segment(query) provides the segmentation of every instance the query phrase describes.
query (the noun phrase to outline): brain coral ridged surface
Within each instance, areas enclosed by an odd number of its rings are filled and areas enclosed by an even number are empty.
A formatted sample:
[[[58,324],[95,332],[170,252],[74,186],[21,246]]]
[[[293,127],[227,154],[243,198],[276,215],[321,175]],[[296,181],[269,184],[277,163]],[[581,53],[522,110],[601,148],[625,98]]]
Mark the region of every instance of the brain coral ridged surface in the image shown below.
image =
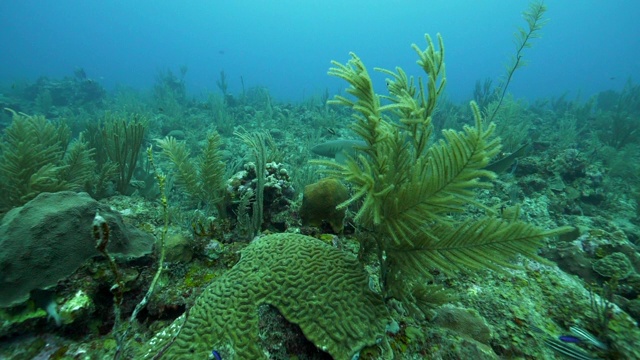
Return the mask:
[[[381,298],[368,288],[368,276],[356,259],[314,238],[295,234],[273,234],[255,241],[243,251],[241,259],[232,269],[208,286],[189,312],[186,322],[173,343],[163,355],[162,359],[206,359],[213,349],[220,351],[225,359],[266,359],[267,355],[261,350],[258,334],[258,306],[268,304],[277,308],[287,320],[298,325],[308,340],[327,352],[335,359],[349,359],[365,346],[374,344],[383,334],[388,320],[388,312]],[[170,335],[166,334],[157,337],[150,343],[153,349],[148,355],[155,354]]]

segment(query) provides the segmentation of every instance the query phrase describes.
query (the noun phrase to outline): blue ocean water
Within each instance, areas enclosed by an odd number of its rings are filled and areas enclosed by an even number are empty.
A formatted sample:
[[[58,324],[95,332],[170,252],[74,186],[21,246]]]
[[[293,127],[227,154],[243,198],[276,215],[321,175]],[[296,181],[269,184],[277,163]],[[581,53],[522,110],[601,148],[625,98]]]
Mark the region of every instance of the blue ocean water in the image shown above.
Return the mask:
[[[510,82],[499,81],[516,50],[515,32],[528,26],[521,12],[536,8],[537,0],[368,0],[251,0],[123,1],[119,0],[0,0],[0,297],[0,358],[105,358],[131,353],[168,358],[257,358],[260,351],[274,359],[349,357],[362,350],[363,358],[475,358],[481,353],[497,358],[552,358],[552,351],[575,358],[640,358],[640,254],[640,46],[637,1],[548,0],[544,19],[550,21],[531,39]],[[326,75],[333,59],[344,65],[354,51],[373,74],[376,94],[385,94],[385,76],[372,69],[401,67],[410,75],[424,76],[411,43],[425,49],[424,33],[442,35],[446,49],[447,89],[435,112],[423,102],[418,110],[405,98],[397,108],[359,99],[373,110],[352,121],[359,108],[322,106],[326,96],[345,92],[345,80]],[[129,241],[136,250],[166,243],[167,257],[145,257],[113,263],[104,248],[127,230],[104,221],[122,215],[123,223],[156,235]],[[320,248],[281,250],[280,232],[299,245],[303,234],[321,238]],[[329,245],[368,269],[360,275],[335,266]],[[344,344],[333,347],[304,329],[316,329],[323,318],[326,334]],[[521,270],[490,271],[520,252]],[[360,306],[347,304],[375,284],[380,291]],[[352,190],[335,181],[318,181],[329,165]],[[447,305],[420,314],[430,294]],[[486,78],[495,86],[475,94],[478,107],[466,103]],[[266,254],[265,259],[237,262],[241,252]],[[359,289],[331,278],[362,279]],[[68,205],[87,204],[81,217]],[[167,329],[179,329],[169,344],[155,340],[169,339]],[[308,216],[305,200],[314,204],[315,217]],[[156,266],[163,275],[153,293]],[[69,259],[86,261],[78,270],[70,265]],[[95,240],[104,260],[93,259]],[[559,266],[536,262],[536,253]],[[61,190],[87,191],[101,207],[86,195]],[[125,331],[119,322],[140,325]],[[381,305],[394,305],[389,318]],[[147,292],[148,306],[137,302]],[[410,115],[393,111],[411,109]]]
[[[239,0],[133,1],[26,0],[0,2],[0,83],[37,79],[40,75],[55,78],[72,75],[75,68],[83,68],[87,75],[109,89],[121,84],[140,89],[150,89],[159,71],[172,70],[177,73],[181,65],[189,68],[185,79],[190,94],[197,96],[217,91],[215,81],[223,69],[227,75],[230,93],[239,92],[242,78],[247,86],[266,86],[276,99],[288,101],[302,100],[311,94],[325,92],[335,93],[344,87],[341,82],[326,75],[331,60],[346,61],[350,51],[356,52],[370,68],[402,66],[409,74],[421,74],[414,65],[416,56],[409,46],[413,42],[424,48],[423,35],[441,33],[445,41],[448,84],[447,93],[454,100],[468,100],[476,80],[499,77],[514,50],[513,34],[519,26],[527,27],[520,13],[528,7],[527,0],[447,1],[282,0],[278,1]],[[640,78],[640,23],[637,18],[640,8],[636,1],[557,0],[547,2],[549,23],[525,54],[528,66],[517,72],[509,89],[516,97],[535,98],[560,95],[566,92],[583,98],[607,89],[621,90],[627,78]],[[378,86],[383,86],[383,75],[377,75]]]

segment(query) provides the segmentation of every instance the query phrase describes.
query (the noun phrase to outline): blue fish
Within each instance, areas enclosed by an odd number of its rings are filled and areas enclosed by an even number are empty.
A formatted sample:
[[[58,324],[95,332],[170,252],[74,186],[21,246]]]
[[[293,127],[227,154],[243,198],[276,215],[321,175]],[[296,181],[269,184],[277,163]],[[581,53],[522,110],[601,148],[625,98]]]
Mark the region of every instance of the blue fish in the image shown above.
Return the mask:
[[[575,336],[569,335],[561,335],[560,337],[559,335],[559,340],[570,343],[579,343],[583,340]]]
[[[221,360],[222,360],[222,358],[219,352],[214,349],[213,349],[211,353],[210,359]]]

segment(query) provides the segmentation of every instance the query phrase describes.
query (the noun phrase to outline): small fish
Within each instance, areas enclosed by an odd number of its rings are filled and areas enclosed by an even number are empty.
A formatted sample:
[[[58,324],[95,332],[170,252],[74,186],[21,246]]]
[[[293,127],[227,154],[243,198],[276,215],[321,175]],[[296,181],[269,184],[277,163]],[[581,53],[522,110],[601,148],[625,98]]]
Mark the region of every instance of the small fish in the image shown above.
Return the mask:
[[[214,349],[213,349],[210,356],[209,355],[209,359],[214,360],[222,360],[222,358],[218,351],[217,351]]]
[[[361,140],[352,140],[341,139],[329,141],[315,146],[310,151],[321,156],[334,158],[338,155],[344,152],[349,155],[356,154],[357,148],[367,146],[366,142]]]
[[[575,336],[569,335],[562,335],[558,337],[558,339],[564,342],[571,343],[578,343],[582,342],[582,339]]]
[[[579,360],[599,360],[599,358],[593,357],[584,350],[574,345],[576,343],[582,342],[582,340],[575,336],[565,335],[555,338],[548,335],[541,329],[534,325],[530,325],[532,330],[540,335],[545,345],[557,353],[562,355],[570,359]]]
[[[331,128],[327,128],[328,133],[332,135],[336,135],[337,133],[335,129]]]

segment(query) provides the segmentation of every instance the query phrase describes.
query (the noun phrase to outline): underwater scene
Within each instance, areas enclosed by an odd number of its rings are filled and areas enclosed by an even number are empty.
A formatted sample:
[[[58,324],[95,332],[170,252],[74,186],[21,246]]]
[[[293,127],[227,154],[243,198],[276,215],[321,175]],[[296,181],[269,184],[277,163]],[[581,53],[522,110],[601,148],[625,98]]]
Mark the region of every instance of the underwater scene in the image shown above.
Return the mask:
[[[2,53],[0,57],[0,359],[238,359],[242,360],[541,359],[640,359],[640,83],[640,29],[635,2],[563,1],[283,1],[89,2],[65,0],[53,2],[24,1],[0,3]]]

